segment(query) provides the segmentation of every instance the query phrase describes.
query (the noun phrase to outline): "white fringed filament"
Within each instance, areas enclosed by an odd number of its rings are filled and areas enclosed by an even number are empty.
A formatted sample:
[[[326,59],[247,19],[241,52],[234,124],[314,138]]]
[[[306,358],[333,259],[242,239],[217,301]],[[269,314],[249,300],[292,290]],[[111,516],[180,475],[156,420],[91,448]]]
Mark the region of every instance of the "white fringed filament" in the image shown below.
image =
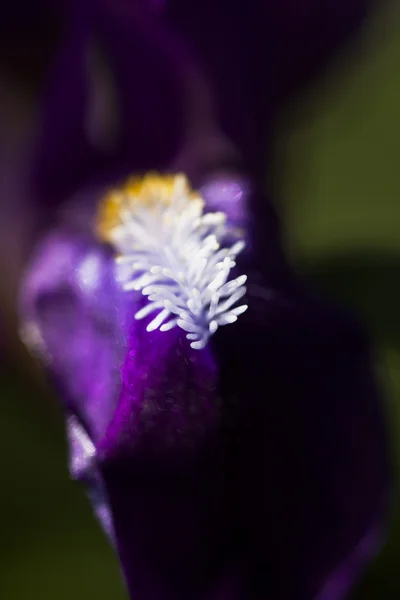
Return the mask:
[[[229,276],[237,256],[246,246],[241,239],[229,247],[223,247],[223,240],[226,233],[226,217],[222,212],[203,214],[204,203],[202,199],[189,197],[185,178],[177,175],[169,202],[130,202],[127,196],[120,214],[120,222],[111,233],[113,243],[120,254],[117,258],[119,277],[124,289],[141,291],[149,302],[135,314],[135,319],[142,319],[154,313],[154,317],[147,327],[147,331],[159,330],[166,331],[178,326],[184,330],[192,348],[201,350],[220,326],[232,323],[247,309],[247,305],[236,305],[246,292],[246,274],[229,280]]]

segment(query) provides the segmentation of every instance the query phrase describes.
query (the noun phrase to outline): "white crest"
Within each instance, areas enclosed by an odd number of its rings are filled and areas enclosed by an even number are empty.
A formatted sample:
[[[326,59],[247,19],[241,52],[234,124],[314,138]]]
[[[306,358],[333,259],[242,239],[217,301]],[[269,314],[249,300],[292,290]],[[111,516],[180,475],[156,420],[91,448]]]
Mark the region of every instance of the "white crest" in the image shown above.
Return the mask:
[[[193,349],[202,349],[218,327],[234,322],[247,309],[247,305],[236,305],[246,292],[245,283],[247,278],[244,274],[229,281],[229,277],[237,256],[246,246],[241,239],[229,247],[224,247],[223,241],[226,233],[226,216],[220,212],[203,214],[204,202],[200,197],[191,197],[188,192],[185,177],[176,176],[169,202],[130,202],[128,194],[122,205],[119,224],[114,227],[110,236],[115,247],[121,253],[117,258],[120,279],[125,290],[137,290],[147,297],[148,302],[134,317],[140,320],[155,312],[154,318],[147,327],[148,332],[158,329],[165,331],[179,325],[186,333]]]

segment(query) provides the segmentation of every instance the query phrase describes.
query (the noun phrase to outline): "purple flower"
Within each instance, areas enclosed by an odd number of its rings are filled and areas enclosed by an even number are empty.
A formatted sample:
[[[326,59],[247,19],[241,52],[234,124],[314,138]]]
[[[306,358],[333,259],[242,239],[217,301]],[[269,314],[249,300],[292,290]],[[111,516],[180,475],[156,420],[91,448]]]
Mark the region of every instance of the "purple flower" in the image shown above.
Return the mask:
[[[42,241],[26,274],[22,290],[23,338],[47,366],[65,406],[71,450],[71,475],[85,482],[100,520],[116,546],[131,596],[161,600],[194,598],[223,600],[266,597],[336,600],[342,598],[360,570],[379,548],[382,522],[388,491],[388,469],[384,431],[367,342],[361,328],[351,317],[323,303],[304,290],[283,259],[276,218],[271,210],[263,224],[269,246],[262,255],[254,232],[255,245],[237,263],[248,274],[247,295],[248,310],[232,325],[219,329],[203,350],[191,349],[185,333],[178,326],[166,332],[145,330],[154,314],[143,321],[134,318],[144,303],[141,291],[125,292],[117,275],[113,252],[93,237],[93,218],[65,222]],[[207,206],[226,210],[232,226],[238,224],[234,197],[245,213],[251,200],[240,180],[210,180],[203,190]],[[88,201],[88,215],[96,208]]]
[[[85,483],[98,517],[119,555],[130,597],[146,600],[255,600],[266,597],[287,600],[340,600],[379,547],[390,482],[385,432],[367,338],[356,319],[310,293],[295,276],[284,256],[278,218],[256,184],[233,173],[248,172],[256,182],[261,173],[262,143],[257,128],[283,94],[299,79],[272,66],[273,52],[294,26],[299,45],[311,27],[311,0],[293,21],[282,23],[275,3],[256,3],[238,13],[231,4],[229,19],[225,3],[196,4],[192,12],[181,2],[166,3],[163,13],[144,3],[109,3],[105,1],[75,5],[70,36],[63,48],[57,77],[50,89],[35,174],[36,194],[43,200],[57,203],[74,196],[37,248],[24,276],[21,292],[22,336],[46,367],[65,406],[72,476]],[[220,243],[230,249],[236,235],[246,240],[246,247],[229,266],[236,277],[247,274],[246,312],[228,326],[217,329],[185,300],[195,319],[177,314],[182,323],[164,332],[154,313],[135,319],[148,304],[160,300],[154,290],[122,284],[115,253],[128,254],[124,229],[104,243],[95,236],[99,200],[122,176],[151,168],[184,169],[201,190],[207,212],[223,211],[227,217]],[[103,119],[93,122],[84,58],[92,34],[96,32],[108,52],[110,71],[119,94],[120,134],[103,150]],[[272,24],[258,16],[271,14],[282,28],[264,37],[256,23]],[[126,221],[140,235],[148,233],[148,214]],[[203,348],[192,347],[187,335],[208,331]],[[309,71],[297,54],[295,68],[293,74]],[[136,263],[143,259],[143,248],[134,247]],[[216,147],[223,148],[210,165],[207,160]],[[169,299],[167,319],[173,319],[174,302]],[[144,273],[160,275],[160,269],[151,270],[145,262]],[[267,78],[260,78],[260,65],[266,64]],[[319,43],[327,39],[317,29]],[[231,175],[217,175],[227,167]],[[219,35],[227,32],[227,44]]]

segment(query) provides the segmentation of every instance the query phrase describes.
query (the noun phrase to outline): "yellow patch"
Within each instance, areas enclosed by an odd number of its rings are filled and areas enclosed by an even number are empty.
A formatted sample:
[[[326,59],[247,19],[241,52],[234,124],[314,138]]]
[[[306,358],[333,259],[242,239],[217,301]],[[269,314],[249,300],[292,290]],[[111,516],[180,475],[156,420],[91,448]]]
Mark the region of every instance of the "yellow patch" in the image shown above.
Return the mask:
[[[167,206],[170,204],[176,185],[180,180],[183,184],[183,190],[189,201],[200,198],[191,188],[185,175],[180,174],[172,175],[162,175],[150,172],[142,177],[130,177],[121,187],[110,190],[100,202],[95,225],[95,230],[100,239],[107,242],[111,241],[112,233],[115,228],[121,223],[121,214],[122,210],[127,208],[133,211],[137,205],[146,206],[150,209],[161,204]]]

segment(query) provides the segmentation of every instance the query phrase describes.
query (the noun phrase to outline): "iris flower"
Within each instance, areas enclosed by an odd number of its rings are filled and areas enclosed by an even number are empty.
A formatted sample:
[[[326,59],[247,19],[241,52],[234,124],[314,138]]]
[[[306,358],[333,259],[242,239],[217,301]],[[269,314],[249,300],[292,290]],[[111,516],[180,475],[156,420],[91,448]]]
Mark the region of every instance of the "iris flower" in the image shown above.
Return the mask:
[[[379,551],[389,488],[389,474],[384,425],[368,340],[356,318],[310,292],[293,272],[284,255],[280,224],[270,202],[260,191],[257,172],[259,138],[251,124],[255,88],[240,80],[240,99],[231,93],[229,69],[247,70],[232,54],[225,83],[221,72],[224,53],[216,43],[226,22],[232,51],[250,51],[243,42],[254,15],[239,28],[238,14],[228,18],[224,3],[213,2],[214,12],[207,10],[207,2],[195,5],[189,28],[189,9],[177,2],[168,7],[144,3],[109,3],[105,1],[78,7],[49,93],[35,174],[36,192],[44,200],[58,202],[72,196],[34,251],[21,285],[21,336],[46,368],[64,405],[72,476],[85,484],[98,517],[119,557],[130,598],[144,600],[255,600],[259,598],[290,600],[342,600],[368,561]],[[107,50],[119,101],[121,133],[111,154],[101,153],[88,132],[86,74],[83,57],[93,32],[97,32]],[[189,142],[199,134],[192,108],[200,105],[206,132],[214,132],[205,146],[177,143],[190,122]],[[215,144],[239,150],[218,168],[203,161]],[[217,107],[209,113],[208,97],[193,98],[187,90],[202,91],[214,88]],[[220,25],[210,38],[207,34],[209,22]],[[275,15],[272,2],[262,5]],[[178,115],[184,106],[188,123]],[[221,83],[212,88],[214,74]]]

